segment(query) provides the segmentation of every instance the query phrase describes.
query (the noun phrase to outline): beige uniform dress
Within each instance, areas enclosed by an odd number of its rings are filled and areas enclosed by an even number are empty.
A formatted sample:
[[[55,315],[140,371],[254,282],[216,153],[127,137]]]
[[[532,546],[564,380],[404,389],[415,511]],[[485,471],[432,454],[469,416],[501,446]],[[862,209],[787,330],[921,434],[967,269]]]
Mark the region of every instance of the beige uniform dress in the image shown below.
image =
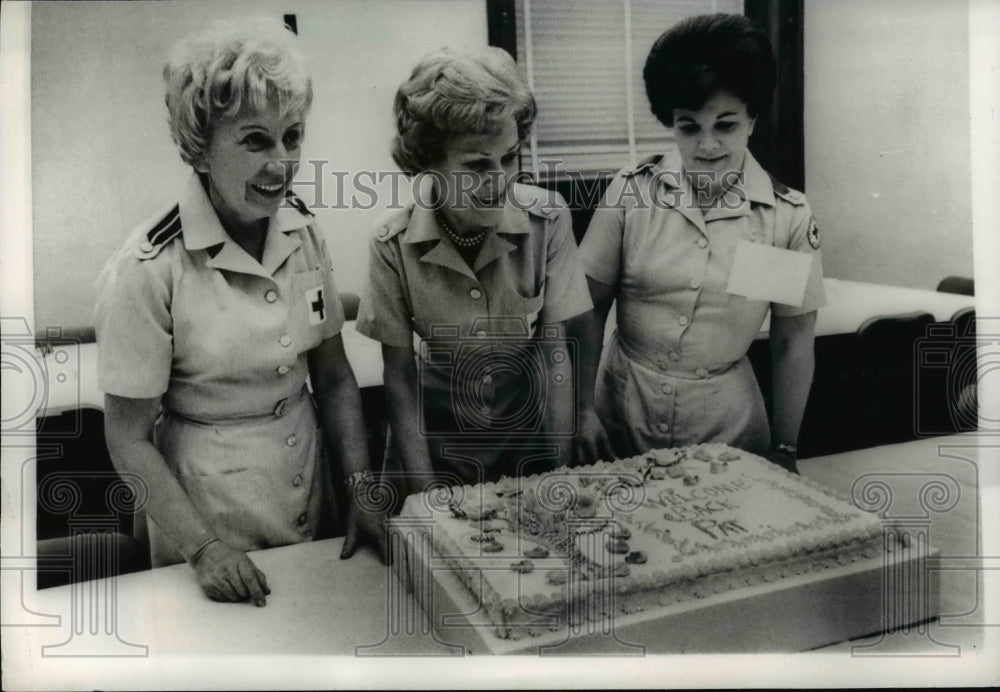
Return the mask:
[[[676,149],[619,173],[612,181],[579,249],[588,277],[616,288],[617,329],[605,352],[595,391],[595,406],[620,457],[631,456],[652,448],[684,446],[704,442],[724,442],[759,454],[769,450],[770,434],[764,403],[751,366],[746,355],[769,310],[776,316],[794,316],[814,311],[825,303],[818,232],[804,195],[772,180],[748,151],[745,157],[743,191],[728,207],[702,212],[696,203]],[[796,307],[728,294],[726,289],[737,245],[741,239],[814,255],[803,304]]]
[[[249,550],[302,542],[329,531],[333,520],[330,474],[315,405],[306,387],[308,351],[339,332],[344,319],[325,246],[305,207],[295,197],[271,219],[260,264],[225,233],[197,175],[185,187],[178,204],[152,222],[136,229],[99,275],[96,314],[100,387],[107,393],[130,398],[162,398],[162,411],[156,423],[154,442],[212,533],[235,548]],[[153,566],[179,562],[184,558],[169,535],[151,519],[147,520]]]
[[[450,483],[474,483],[524,471],[518,465],[534,454],[545,455],[534,447],[546,399],[569,390],[546,381],[543,341],[548,338],[542,325],[559,323],[592,308],[572,231],[570,213],[558,194],[516,183],[509,193],[501,224],[489,231],[471,268],[439,226],[433,211],[417,205],[393,213],[378,226],[370,244],[369,282],[360,304],[357,331],[392,347],[415,346],[420,383],[420,425],[428,444],[436,475]],[[384,470],[395,473],[402,471],[397,451],[391,441]]]

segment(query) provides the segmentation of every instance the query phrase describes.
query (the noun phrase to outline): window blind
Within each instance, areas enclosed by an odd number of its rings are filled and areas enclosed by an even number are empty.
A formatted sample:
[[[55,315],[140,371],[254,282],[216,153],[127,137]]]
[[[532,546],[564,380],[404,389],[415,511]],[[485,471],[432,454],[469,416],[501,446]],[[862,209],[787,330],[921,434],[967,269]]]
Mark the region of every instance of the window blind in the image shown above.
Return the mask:
[[[524,67],[540,109],[525,161],[539,181],[604,175],[668,148],[673,140],[672,132],[661,125],[650,111],[641,72],[650,48],[662,32],[685,17],[712,12],[743,13],[743,0],[515,0],[518,62]]]

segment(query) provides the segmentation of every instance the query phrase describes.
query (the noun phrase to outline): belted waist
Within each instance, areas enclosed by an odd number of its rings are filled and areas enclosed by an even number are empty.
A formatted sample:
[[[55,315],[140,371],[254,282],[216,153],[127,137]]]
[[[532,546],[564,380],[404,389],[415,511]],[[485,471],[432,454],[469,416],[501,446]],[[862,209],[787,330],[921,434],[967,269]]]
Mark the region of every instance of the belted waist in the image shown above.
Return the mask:
[[[618,344],[626,357],[647,369],[660,374],[681,379],[705,379],[723,374],[731,370],[739,364],[743,359],[728,362],[699,364],[695,365],[681,362],[682,357],[679,352],[671,350],[663,352],[650,352],[626,340],[616,331],[614,339]]]
[[[258,425],[288,415],[298,406],[313,404],[307,387],[304,383],[298,392],[290,396],[271,402],[270,409],[236,414],[222,418],[207,419],[174,410],[164,406],[160,413],[161,416],[166,416],[188,424],[207,427],[233,427]]]
[[[488,335],[480,337],[471,337],[452,341],[442,340],[423,340],[418,337],[414,338],[414,349],[417,361],[431,367],[454,368],[461,364],[463,368],[489,360],[494,353],[507,353],[526,350],[530,353],[535,353],[539,342],[523,336],[506,336]]]

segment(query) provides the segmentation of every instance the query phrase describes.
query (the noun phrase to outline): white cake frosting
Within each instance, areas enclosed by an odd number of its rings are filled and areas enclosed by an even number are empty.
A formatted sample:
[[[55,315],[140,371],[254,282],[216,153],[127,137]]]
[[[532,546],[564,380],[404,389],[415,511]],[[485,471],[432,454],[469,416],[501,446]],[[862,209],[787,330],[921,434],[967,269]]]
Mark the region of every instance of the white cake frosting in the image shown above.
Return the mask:
[[[583,619],[603,618],[672,604],[847,563],[882,551],[882,525],[878,517],[860,510],[838,494],[748,453],[716,443],[681,449],[657,450],[636,457],[473,486],[435,489],[407,498],[399,518],[429,522],[435,562],[446,565],[487,612],[498,636],[505,638],[537,633]]]

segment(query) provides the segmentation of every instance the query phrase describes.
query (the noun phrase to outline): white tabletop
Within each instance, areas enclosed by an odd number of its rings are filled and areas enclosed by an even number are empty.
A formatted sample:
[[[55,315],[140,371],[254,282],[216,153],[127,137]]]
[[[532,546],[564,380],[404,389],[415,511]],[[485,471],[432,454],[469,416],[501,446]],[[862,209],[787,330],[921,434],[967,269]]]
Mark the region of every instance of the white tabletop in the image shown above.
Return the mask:
[[[827,278],[823,280],[828,303],[817,311],[816,336],[854,333],[868,319],[873,317],[897,315],[918,311],[930,312],[938,322],[949,320],[957,311],[975,305],[975,297],[917,289]],[[768,323],[765,323],[762,333],[767,333]]]

